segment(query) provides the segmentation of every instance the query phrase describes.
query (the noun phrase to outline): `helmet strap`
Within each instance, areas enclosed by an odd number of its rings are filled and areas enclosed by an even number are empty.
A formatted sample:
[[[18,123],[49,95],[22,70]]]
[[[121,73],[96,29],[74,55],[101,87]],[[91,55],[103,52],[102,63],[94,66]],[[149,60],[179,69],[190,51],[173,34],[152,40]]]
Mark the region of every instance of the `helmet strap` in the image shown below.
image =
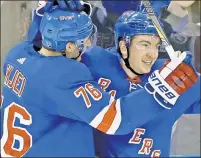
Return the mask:
[[[65,58],[66,56],[66,51],[64,50],[63,49],[62,54]]]
[[[72,58],[70,59],[76,60],[81,56],[82,52],[80,50],[79,53],[77,57]]]
[[[127,55],[128,57],[124,59],[122,58],[124,61],[127,68],[133,73],[139,76],[143,75],[144,74],[140,74],[136,72],[133,68],[131,68],[129,61],[130,52],[128,46],[127,48]]]
[[[77,60],[80,56],[82,53],[82,51],[79,51],[79,53],[77,57],[71,58],[69,59]],[[65,58],[66,56],[66,51],[63,51],[62,54]]]
[[[76,45],[79,50],[79,53],[77,57],[73,58],[70,58],[76,60],[79,58],[83,51],[84,47],[84,40],[79,40],[75,42]]]

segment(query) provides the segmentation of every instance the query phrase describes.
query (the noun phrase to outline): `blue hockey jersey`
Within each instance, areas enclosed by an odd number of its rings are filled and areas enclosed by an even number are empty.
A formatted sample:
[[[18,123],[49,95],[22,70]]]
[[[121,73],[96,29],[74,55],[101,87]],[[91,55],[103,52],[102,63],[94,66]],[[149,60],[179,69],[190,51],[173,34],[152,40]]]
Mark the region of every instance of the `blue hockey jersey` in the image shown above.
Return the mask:
[[[138,127],[155,118],[156,116],[161,115],[167,110],[158,105],[151,95],[147,93],[144,89],[134,92],[115,100],[111,95],[104,91],[94,80],[88,68],[83,64],[74,60],[66,58],[62,56],[43,56],[34,48],[31,42],[24,41],[9,51],[4,64],[4,73],[5,77],[1,99],[1,156],[5,157],[9,156],[20,157],[33,157],[37,156],[44,157],[94,157],[94,152],[92,127],[111,135],[124,135],[132,132],[135,127]],[[196,95],[188,102],[193,103],[198,96]]]
[[[95,131],[95,144],[97,152],[100,157],[160,157],[168,157],[169,155],[172,127],[176,120],[184,113],[200,113],[200,97],[196,98],[193,103],[189,102],[194,95],[200,94],[199,85],[200,87],[200,78],[196,85],[183,94],[179,99],[176,105],[170,110],[165,111],[159,114],[151,120],[148,121],[135,127],[132,132],[126,135],[110,136],[100,132]],[[128,93],[139,92],[142,90],[144,85],[147,81],[149,74],[155,70],[160,68],[164,63],[164,59],[158,59],[155,64],[154,64],[150,73],[139,77],[134,80],[129,79],[120,64],[120,58],[117,52],[113,51],[106,50],[102,48],[96,46],[90,48],[87,52],[83,54],[82,58],[82,62],[85,63],[92,73],[92,74],[97,81],[104,90],[109,92],[117,98],[127,95]],[[134,101],[136,109],[139,115],[144,115],[137,108],[138,107],[144,106],[138,102],[139,100]],[[147,100],[146,97],[137,98],[143,100]],[[147,104],[152,104],[151,102]]]

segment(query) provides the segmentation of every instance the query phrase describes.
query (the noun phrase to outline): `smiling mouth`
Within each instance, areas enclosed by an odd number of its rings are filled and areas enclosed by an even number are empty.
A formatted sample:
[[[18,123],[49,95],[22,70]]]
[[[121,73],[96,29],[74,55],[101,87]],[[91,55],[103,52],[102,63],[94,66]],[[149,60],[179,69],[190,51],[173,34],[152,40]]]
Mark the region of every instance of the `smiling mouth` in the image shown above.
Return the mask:
[[[142,60],[143,63],[147,65],[152,65],[152,61],[151,60],[147,60],[147,61]]]

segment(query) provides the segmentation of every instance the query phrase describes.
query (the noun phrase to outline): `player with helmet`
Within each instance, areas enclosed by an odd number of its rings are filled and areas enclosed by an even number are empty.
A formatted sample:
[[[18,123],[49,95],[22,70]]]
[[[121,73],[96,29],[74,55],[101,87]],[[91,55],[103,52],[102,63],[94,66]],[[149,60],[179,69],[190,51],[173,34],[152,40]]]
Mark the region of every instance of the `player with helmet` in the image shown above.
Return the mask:
[[[116,48],[113,48],[106,50],[96,46],[90,48],[82,56],[82,62],[85,63],[90,70],[97,81],[104,90],[116,95],[115,97],[118,98],[134,92],[139,92],[144,88],[152,95],[153,95],[158,104],[167,109],[171,109],[170,111],[167,111],[140,125],[136,126],[130,134],[118,136],[110,136],[95,130],[95,147],[99,157],[169,157],[172,126],[183,113],[200,113],[200,98],[192,104],[180,104],[175,100],[173,96],[176,96],[188,94],[188,97],[183,100],[187,101],[195,94],[185,90],[186,88],[196,81],[197,75],[190,62],[191,55],[186,53],[174,52],[180,54],[178,58],[172,61],[166,61],[163,59],[158,59],[158,52],[161,42],[157,32],[149,17],[144,13],[132,11],[125,11],[118,19],[114,27]],[[180,63],[176,69],[171,68],[178,62]],[[136,108],[142,105],[136,100]],[[172,108],[172,102],[176,103],[176,108]],[[142,111],[138,111],[140,116]],[[143,100],[148,98],[140,98]],[[197,93],[201,93],[198,90]]]
[[[2,106],[1,125],[3,130],[1,132],[1,154],[3,157],[8,156],[22,157],[23,156],[32,157],[37,156],[48,157],[53,156],[60,157],[95,157],[93,142],[92,127],[111,135],[124,135],[133,131],[133,129],[150,121],[157,116],[170,111],[159,105],[152,96],[143,89],[115,100],[112,96],[105,92],[93,79],[87,67],[83,64],[75,60],[86,47],[87,39],[93,32],[94,27],[89,16],[83,12],[64,10],[57,5],[44,14],[41,22],[40,29],[42,36],[42,48],[38,50],[31,41],[25,41],[10,50],[4,64],[4,72],[5,78],[1,102]],[[187,94],[184,93],[178,100],[174,108],[181,104],[186,106],[194,103],[194,100],[199,100],[199,94],[192,96],[188,101],[183,101]],[[196,82],[189,86],[189,93],[198,91],[197,85],[200,83]],[[72,30],[77,35],[77,39],[72,32]],[[137,106],[136,102],[141,105]],[[148,98],[146,100],[140,98]],[[76,41],[83,41],[80,43]],[[102,87],[107,86],[103,84]]]
[[[66,10],[83,11],[87,13],[89,15],[91,15],[92,11],[91,5],[89,3],[81,1],[69,0],[56,1],[56,0],[49,0],[45,1],[40,1],[38,2],[38,6],[34,12],[33,13],[33,20],[28,31],[28,35],[27,35],[28,40],[32,41],[36,46],[41,47],[42,45],[41,41],[42,39],[41,34],[39,30],[40,23],[44,13],[47,12],[49,12],[53,6],[58,5],[59,8]]]
[[[146,15],[136,12],[130,11],[126,11],[123,15],[119,17],[114,29],[115,33],[115,42],[116,48],[118,51],[121,57],[124,61],[127,69],[132,72],[131,74],[137,75],[141,75],[150,72],[152,66],[156,60],[158,56],[158,50],[161,44],[161,42],[157,32],[151,21]],[[129,77],[134,78],[133,76],[129,76]],[[134,44],[131,43],[134,42]]]
[[[60,54],[72,59],[78,60],[78,59],[83,51],[84,51],[86,47],[91,45],[91,43],[89,39],[90,35],[94,34],[96,31],[96,27],[89,18],[90,17],[83,12],[79,13],[74,12],[76,13],[63,12],[63,10],[58,10],[56,13],[53,8],[49,13],[53,13],[52,16],[57,17],[60,19],[55,19],[49,20],[50,16],[50,15],[46,14],[43,18],[43,20],[40,25],[40,32],[42,32],[42,46],[43,46],[40,52],[46,52],[48,49],[48,53],[53,51],[55,52],[59,52]],[[63,13],[67,13],[64,16]],[[51,22],[51,27],[50,25]]]

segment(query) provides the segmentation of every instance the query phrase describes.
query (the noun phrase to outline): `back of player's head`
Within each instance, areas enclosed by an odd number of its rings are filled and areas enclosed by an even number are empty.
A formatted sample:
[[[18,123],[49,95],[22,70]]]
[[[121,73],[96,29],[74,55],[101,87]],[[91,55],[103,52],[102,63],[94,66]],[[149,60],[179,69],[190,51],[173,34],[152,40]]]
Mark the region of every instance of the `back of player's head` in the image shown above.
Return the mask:
[[[55,6],[50,11],[45,13],[41,21],[40,27],[40,31],[42,35],[42,44],[45,48],[59,52],[61,52],[65,51],[66,45],[69,42],[73,42],[77,44],[78,48],[83,46],[81,41],[88,37],[93,33],[95,27],[92,22],[91,18],[84,12],[71,11],[67,10],[63,10]]]
[[[119,39],[121,39],[125,40],[126,43],[129,47],[130,45],[130,41],[132,38],[133,37],[137,35],[149,35],[158,36],[157,30],[155,28],[151,20],[147,14],[139,12],[134,11],[130,10],[132,11],[127,11],[122,14],[118,19],[116,23],[114,28],[115,38],[115,43],[117,50],[119,47]]]

